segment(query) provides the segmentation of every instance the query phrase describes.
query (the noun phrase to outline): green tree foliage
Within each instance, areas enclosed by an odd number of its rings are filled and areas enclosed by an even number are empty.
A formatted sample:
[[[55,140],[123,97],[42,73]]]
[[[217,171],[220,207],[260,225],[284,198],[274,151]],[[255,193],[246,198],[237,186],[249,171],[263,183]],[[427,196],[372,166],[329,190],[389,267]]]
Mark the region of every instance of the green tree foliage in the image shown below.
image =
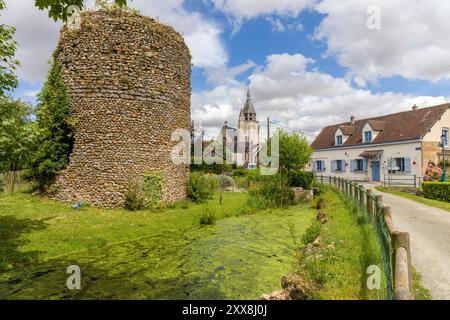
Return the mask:
[[[74,139],[74,132],[70,117],[71,111],[71,105],[67,93],[67,89],[60,76],[60,69],[56,59],[49,72],[48,78],[44,85],[42,90],[38,96],[38,105],[36,110],[39,135],[37,139],[36,150],[31,161],[30,167],[25,174],[26,178],[35,182],[38,189],[45,189],[51,184],[58,173],[68,165],[69,157],[73,147]]]
[[[17,47],[17,42],[13,38],[16,30],[12,27],[4,24],[0,24],[0,96],[3,96],[7,92],[17,87],[18,83],[17,78],[14,72],[16,68],[19,64],[19,60],[14,59]],[[4,0],[0,0],[0,11],[6,8]]]
[[[42,10],[48,10],[48,15],[56,21],[58,20],[62,20],[66,21],[68,17],[68,8],[73,5],[77,6],[82,8],[85,1],[83,0],[35,0],[35,6]],[[123,7],[127,5],[127,0],[114,0],[114,4],[118,7]],[[106,1],[102,0],[96,0],[96,3],[101,6],[105,5]]]
[[[30,159],[32,152],[33,142],[37,134],[35,125],[31,120],[32,106],[19,100],[15,100],[5,97],[0,97],[0,172],[21,170],[26,167]]]
[[[290,134],[284,131],[279,131],[279,161],[281,170],[289,172],[293,170],[302,170],[309,163],[313,151],[308,142],[306,138],[303,134],[295,132]]]

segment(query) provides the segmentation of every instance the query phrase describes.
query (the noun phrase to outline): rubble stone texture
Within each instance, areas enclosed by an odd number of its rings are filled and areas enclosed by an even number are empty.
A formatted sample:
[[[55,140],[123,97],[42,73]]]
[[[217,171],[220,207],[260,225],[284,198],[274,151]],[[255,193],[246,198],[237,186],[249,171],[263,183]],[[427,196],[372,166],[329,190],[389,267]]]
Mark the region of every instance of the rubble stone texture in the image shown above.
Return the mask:
[[[172,28],[136,13],[124,11],[98,11],[82,13],[80,28],[75,30],[64,27],[61,31],[57,59],[61,67],[61,77],[67,86],[73,109],[73,118],[75,125],[75,143],[68,168],[60,174],[55,185],[57,191],[56,198],[67,202],[84,201],[96,206],[110,208],[123,206],[125,194],[130,181],[139,181],[143,173],[159,171],[163,176],[162,201],[173,202],[186,198],[189,170],[187,165],[175,165],[171,159],[171,151],[179,142],[170,140],[172,133],[179,128],[190,130],[191,55],[181,35]]]

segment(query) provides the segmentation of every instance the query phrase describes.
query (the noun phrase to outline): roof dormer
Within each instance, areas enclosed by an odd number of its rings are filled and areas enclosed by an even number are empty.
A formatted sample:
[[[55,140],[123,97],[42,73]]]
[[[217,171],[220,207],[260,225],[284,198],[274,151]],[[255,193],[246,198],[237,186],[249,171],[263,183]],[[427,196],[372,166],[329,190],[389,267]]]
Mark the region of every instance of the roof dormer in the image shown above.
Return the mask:
[[[372,143],[377,137],[384,129],[384,122],[382,121],[372,120],[368,120],[363,127],[362,132],[362,142],[365,143]]]
[[[353,136],[354,131],[354,127],[350,126],[339,126],[335,133],[335,146],[344,145],[345,143],[352,134]]]

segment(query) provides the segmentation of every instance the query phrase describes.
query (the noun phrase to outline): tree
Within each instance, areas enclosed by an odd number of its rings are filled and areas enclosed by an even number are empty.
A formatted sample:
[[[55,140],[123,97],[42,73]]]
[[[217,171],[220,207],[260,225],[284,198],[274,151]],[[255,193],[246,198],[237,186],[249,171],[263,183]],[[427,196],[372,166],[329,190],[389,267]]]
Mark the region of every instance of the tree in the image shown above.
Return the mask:
[[[293,170],[303,170],[310,160],[313,151],[308,142],[306,137],[303,134],[295,132],[290,134],[284,131],[279,131],[279,157],[280,169],[288,173]]]
[[[35,5],[41,10],[48,10],[49,17],[53,18],[55,20],[61,20],[66,21],[69,15],[68,8],[73,5],[77,6],[81,9],[85,1],[83,0],[35,0]],[[119,7],[123,7],[127,5],[127,0],[114,0],[114,4]],[[107,1],[103,0],[96,0],[96,3],[103,5]]]
[[[18,83],[17,78],[14,72],[16,68],[19,64],[19,61],[15,59],[15,55],[17,47],[17,42],[13,38],[16,30],[12,27],[4,24],[0,24],[0,96],[4,96],[6,92],[11,90],[17,87]],[[0,0],[0,11],[6,8],[4,0]]]
[[[13,172],[24,169],[29,163],[33,149],[33,142],[37,134],[35,124],[31,121],[32,108],[30,104],[25,103],[20,100],[15,100],[5,97],[0,97],[0,172],[13,171]]]
[[[26,171],[24,177],[35,182],[35,186],[40,190],[44,190],[52,184],[56,175],[68,165],[70,153],[72,152],[74,141],[74,131],[70,116],[72,110],[66,87],[60,76],[60,68],[55,58],[54,62],[49,72],[48,78],[44,85],[42,90],[38,96],[38,105],[36,109],[37,121],[37,125],[39,129],[39,135],[36,141],[36,150],[30,163],[30,167]],[[54,57],[58,56],[56,51]]]

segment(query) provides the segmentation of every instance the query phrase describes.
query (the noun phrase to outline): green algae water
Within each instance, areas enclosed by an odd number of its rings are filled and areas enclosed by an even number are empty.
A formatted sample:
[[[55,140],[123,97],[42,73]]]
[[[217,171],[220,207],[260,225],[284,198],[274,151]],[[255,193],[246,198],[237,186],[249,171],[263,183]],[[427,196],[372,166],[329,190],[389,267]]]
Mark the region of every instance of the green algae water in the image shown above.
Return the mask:
[[[279,290],[281,277],[293,269],[295,261],[294,253],[295,243],[301,237],[314,215],[313,211],[305,207],[299,206],[283,210],[278,210],[250,215],[230,217],[219,220],[214,226],[202,227],[197,225],[149,235],[133,241],[103,246],[56,259],[52,259],[21,269],[17,269],[0,274],[0,298],[5,299],[257,299],[261,294]],[[82,290],[68,290],[66,286],[67,275],[66,270],[69,265],[79,265],[82,275]]]

